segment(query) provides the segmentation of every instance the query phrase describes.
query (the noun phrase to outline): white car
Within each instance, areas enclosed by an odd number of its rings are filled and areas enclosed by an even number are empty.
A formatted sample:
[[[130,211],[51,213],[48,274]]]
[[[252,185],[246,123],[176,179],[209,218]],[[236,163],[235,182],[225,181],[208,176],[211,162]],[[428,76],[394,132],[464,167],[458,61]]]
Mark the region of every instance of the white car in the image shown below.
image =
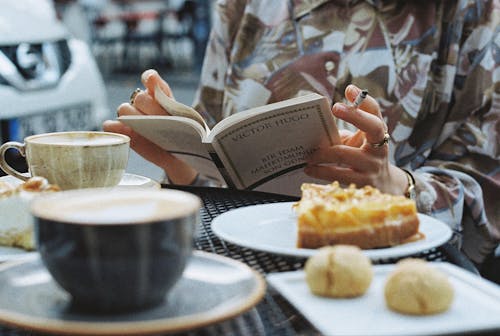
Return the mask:
[[[109,112],[106,93],[102,76],[87,44],[73,37],[63,23],[58,19],[52,2],[48,0],[2,0],[0,15],[0,132],[1,143],[12,140],[20,141],[28,135],[55,131],[100,129],[102,121],[109,116]]]

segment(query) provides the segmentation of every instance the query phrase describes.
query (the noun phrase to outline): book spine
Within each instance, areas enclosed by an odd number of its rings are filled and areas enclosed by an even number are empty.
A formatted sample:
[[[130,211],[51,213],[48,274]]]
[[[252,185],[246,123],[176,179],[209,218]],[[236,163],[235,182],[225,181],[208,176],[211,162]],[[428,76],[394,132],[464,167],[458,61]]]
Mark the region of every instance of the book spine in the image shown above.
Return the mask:
[[[212,149],[214,148],[210,148],[209,151],[209,155],[219,171],[221,175],[224,179],[228,187],[229,188],[233,189],[237,189],[234,183],[230,177],[218,154]]]

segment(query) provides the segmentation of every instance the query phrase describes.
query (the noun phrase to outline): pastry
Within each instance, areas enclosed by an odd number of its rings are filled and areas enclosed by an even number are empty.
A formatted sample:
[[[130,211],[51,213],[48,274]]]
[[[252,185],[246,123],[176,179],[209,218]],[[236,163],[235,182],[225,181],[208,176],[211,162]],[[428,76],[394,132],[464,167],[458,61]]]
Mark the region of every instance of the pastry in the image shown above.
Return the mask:
[[[35,196],[43,192],[50,192],[59,190],[58,186],[50,185],[45,178],[37,177],[32,177],[26,182],[19,184],[15,184],[3,181],[0,181],[0,246],[17,247],[32,251],[35,247],[33,233],[33,220],[29,210],[29,202]]]
[[[357,188],[353,184],[346,188],[342,188],[337,181],[329,185],[311,184],[306,183],[302,185],[302,196],[300,200],[294,207],[298,216],[297,223],[298,232],[297,237],[297,248],[316,248],[328,245],[343,244],[355,245],[363,249],[392,246],[400,244],[414,235],[418,233],[419,223],[415,202],[403,196],[396,196],[382,193],[378,189],[368,186]]]
[[[446,311],[451,305],[454,295],[453,287],[444,273],[431,265],[424,260],[418,259],[403,259],[396,264],[395,269],[388,277],[384,290],[386,304],[390,309],[403,314],[420,315],[427,315],[440,313]]]
[[[307,260],[305,266],[306,281],[312,293],[316,295],[337,298],[345,298],[361,296],[366,292],[373,278],[373,272],[370,259],[362,253],[362,252],[357,246],[337,245],[320,248],[317,253]]]

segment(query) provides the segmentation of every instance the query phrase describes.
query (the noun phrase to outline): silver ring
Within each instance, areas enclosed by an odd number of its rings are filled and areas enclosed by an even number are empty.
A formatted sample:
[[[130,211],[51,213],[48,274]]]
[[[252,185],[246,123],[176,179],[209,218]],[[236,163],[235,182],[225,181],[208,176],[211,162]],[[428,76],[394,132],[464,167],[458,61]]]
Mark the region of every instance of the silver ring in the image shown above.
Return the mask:
[[[376,143],[370,143],[370,145],[374,148],[379,148],[388,144],[390,137],[389,133],[386,132],[384,135],[383,139],[380,142]]]
[[[142,90],[140,88],[136,88],[132,93],[130,96],[129,101],[130,105],[134,105],[134,102],[136,97]]]

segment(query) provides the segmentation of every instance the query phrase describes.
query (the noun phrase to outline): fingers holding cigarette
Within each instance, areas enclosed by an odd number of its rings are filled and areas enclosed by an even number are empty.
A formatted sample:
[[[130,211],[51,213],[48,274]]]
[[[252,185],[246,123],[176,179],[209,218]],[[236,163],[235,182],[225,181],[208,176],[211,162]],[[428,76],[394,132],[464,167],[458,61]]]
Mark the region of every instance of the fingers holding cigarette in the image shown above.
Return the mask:
[[[350,145],[359,145],[366,142],[377,145],[372,148],[381,148],[381,143],[386,144],[387,126],[383,120],[379,106],[376,100],[368,94],[368,90],[363,90],[353,85],[349,85],[346,89],[346,98],[350,103],[345,104],[341,103],[336,103],[332,110],[333,114],[337,117],[357,127],[359,129],[349,138],[343,144]]]
[[[357,108],[361,105],[361,103],[365,100],[368,95],[368,90],[364,89],[359,92],[359,93],[356,97],[353,103],[353,106]]]
[[[368,90],[364,89],[361,89],[354,85],[348,85],[345,91],[345,96],[348,101],[352,102],[351,106],[358,108],[364,111],[377,116],[382,119],[381,111],[380,110],[379,105],[375,99],[368,94]]]

